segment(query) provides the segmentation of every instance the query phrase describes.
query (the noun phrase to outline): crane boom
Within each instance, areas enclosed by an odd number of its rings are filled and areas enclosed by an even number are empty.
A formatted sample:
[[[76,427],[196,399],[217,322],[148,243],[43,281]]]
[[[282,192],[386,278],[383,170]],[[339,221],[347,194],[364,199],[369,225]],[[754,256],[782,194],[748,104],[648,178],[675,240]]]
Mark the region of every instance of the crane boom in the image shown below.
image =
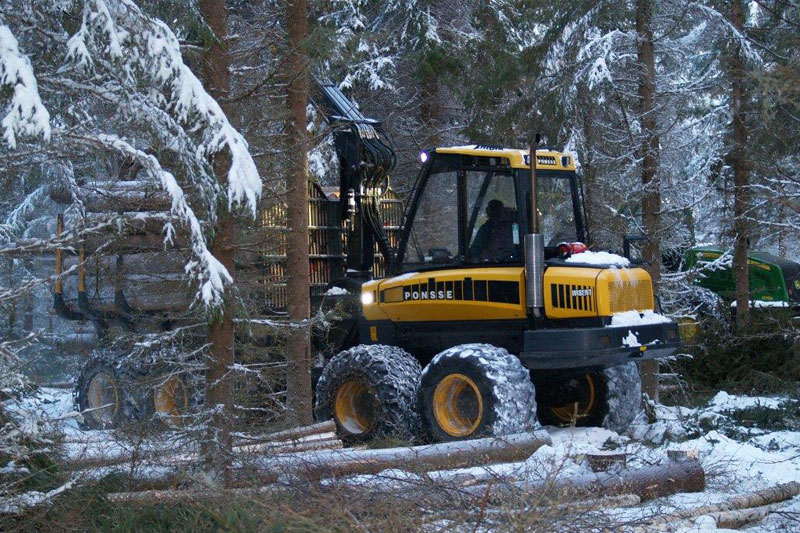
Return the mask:
[[[336,85],[330,82],[316,81],[321,98],[314,102],[323,113],[333,130],[334,144],[340,164],[340,198],[343,206],[342,213],[347,233],[347,271],[349,276],[369,279],[374,257],[374,244],[376,243],[385,260],[388,272],[392,270],[396,253],[385,232],[380,211],[380,198],[388,188],[390,175],[396,164],[396,155],[390,140],[381,126],[381,122],[364,116],[353,101],[346,96]]]

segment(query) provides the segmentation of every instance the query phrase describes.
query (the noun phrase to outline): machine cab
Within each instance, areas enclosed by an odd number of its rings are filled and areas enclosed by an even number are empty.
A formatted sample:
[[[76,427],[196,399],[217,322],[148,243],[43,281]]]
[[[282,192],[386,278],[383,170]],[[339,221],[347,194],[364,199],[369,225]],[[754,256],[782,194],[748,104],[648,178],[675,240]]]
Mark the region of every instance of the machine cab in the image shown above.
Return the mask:
[[[466,146],[436,149],[421,154],[423,166],[409,206],[406,226],[400,243],[398,268],[400,272],[463,267],[500,266],[521,266],[523,262],[522,238],[528,230],[530,196],[529,151],[480,146]],[[537,162],[539,221],[544,234],[547,257],[556,257],[559,243],[587,240],[581,186],[572,156],[544,150],[537,150]]]

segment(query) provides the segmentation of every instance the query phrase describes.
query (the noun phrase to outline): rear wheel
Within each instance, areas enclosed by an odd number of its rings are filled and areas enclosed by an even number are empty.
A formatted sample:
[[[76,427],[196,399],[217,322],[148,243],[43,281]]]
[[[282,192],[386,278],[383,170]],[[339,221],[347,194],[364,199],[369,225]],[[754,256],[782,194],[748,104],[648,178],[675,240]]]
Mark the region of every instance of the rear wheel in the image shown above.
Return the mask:
[[[641,410],[641,382],[636,364],[632,362],[599,371],[588,372],[559,379],[549,379],[538,384],[539,419],[543,424],[562,426],[574,425],[603,427],[618,432],[624,431],[633,421]]]
[[[483,436],[496,436],[528,431],[536,428],[536,407],[534,386],[530,379],[528,370],[524,368],[518,358],[510,354],[504,349],[485,344],[468,344],[454,347],[439,353],[423,371],[418,396],[419,408],[431,437],[435,440],[446,441],[458,440]]]
[[[156,415],[163,421],[170,425],[181,425],[183,421],[183,417],[187,414],[190,403],[190,394],[187,386],[182,376],[178,375],[173,375],[162,379],[153,386],[153,405]]]
[[[85,376],[85,383],[79,396],[80,408],[84,415],[84,426],[91,429],[105,429],[117,426],[120,409],[120,398],[121,392],[118,385],[118,381],[112,369],[98,366],[92,370],[91,374]]]
[[[128,381],[126,373],[122,372],[114,362],[118,359],[113,352],[97,350],[87,359],[79,374],[73,394],[76,408],[83,414],[83,419],[80,425],[83,429],[110,429],[118,427],[136,415],[127,393],[126,386]]]
[[[177,347],[166,346],[150,354],[145,362],[139,366],[147,369],[138,372],[137,390],[140,396],[138,401],[144,406],[143,410],[145,414],[168,426],[181,426],[191,413],[192,408],[203,403],[204,385],[204,374],[198,367],[202,366],[193,358],[186,358]]]
[[[414,438],[418,425],[418,416],[415,410],[415,399],[421,368],[417,360],[399,347],[381,345],[360,345],[335,355],[324,368],[316,386],[316,402],[315,413],[318,420],[334,419],[341,434],[350,440],[363,441],[379,437],[391,436],[406,439]]]

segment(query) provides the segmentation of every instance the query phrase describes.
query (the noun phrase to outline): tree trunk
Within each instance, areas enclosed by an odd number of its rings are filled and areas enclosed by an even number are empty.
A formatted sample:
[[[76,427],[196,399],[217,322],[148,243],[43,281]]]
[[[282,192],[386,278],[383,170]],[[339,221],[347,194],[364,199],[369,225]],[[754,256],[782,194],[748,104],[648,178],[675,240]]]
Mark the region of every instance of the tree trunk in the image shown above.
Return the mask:
[[[426,144],[424,148],[439,146],[440,142],[441,107],[439,100],[439,94],[438,77],[434,70],[434,66],[429,63],[433,60],[425,56],[424,60],[425,64],[421,66],[420,79],[420,119]]]
[[[7,318],[7,322],[3,326],[6,338],[10,339],[14,337],[14,328],[16,320],[16,302],[12,300],[3,302],[3,307],[2,309]],[[15,286],[14,267],[14,259],[8,257],[5,261],[5,289],[10,290]]]
[[[642,165],[641,179],[643,188],[642,209],[642,227],[647,238],[643,250],[643,257],[646,267],[652,278],[655,294],[659,292],[661,268],[660,233],[661,188],[658,170],[658,156],[659,140],[656,129],[655,102],[655,72],[652,21],[654,4],[652,0],[636,0],[636,29],[638,37],[638,64],[639,78],[638,87],[640,103],[640,116],[642,131],[642,144],[640,150]],[[642,379],[642,391],[654,400],[658,401],[658,362],[654,360],[640,363],[640,371]]]
[[[595,243],[590,240],[592,230],[599,227],[598,222],[594,217],[601,211],[595,210],[595,206],[598,202],[596,195],[596,172],[592,150],[586,150],[582,162],[584,190],[585,229],[588,242],[584,243],[590,246]],[[580,108],[581,112],[579,120],[581,121],[584,146],[589,146],[592,135],[592,124],[591,119],[594,111],[593,106],[593,99],[588,96],[586,86],[582,84],[578,88],[578,101],[581,102]],[[575,147],[576,152],[579,147]]]
[[[234,416],[233,405],[233,377],[230,370],[234,362],[234,332],[232,298],[226,298],[225,304],[210,321],[207,333],[210,359],[208,365],[205,404],[214,410],[204,452],[207,464],[214,474],[219,475],[222,483],[229,483],[232,445],[231,429]],[[227,32],[227,11],[224,0],[200,0],[199,9],[209,27],[214,32],[215,40],[204,54],[203,74],[206,90],[219,102],[226,115],[230,111],[225,102],[230,90],[229,59],[226,42]],[[223,199],[217,207],[217,220],[209,250],[225,267],[233,277],[234,271],[235,230],[233,214],[229,211],[227,202]],[[226,151],[215,154],[213,164],[214,172],[224,188],[227,181],[227,171],[230,167],[230,154]]]
[[[310,290],[308,212],[308,169],[307,152],[308,146],[306,106],[308,101],[309,83],[308,58],[304,50],[305,42],[308,36],[308,11],[307,0],[288,0],[286,9],[290,46],[288,66],[289,78],[287,99],[289,110],[289,154],[290,162],[287,199],[288,207],[287,269],[289,275],[288,286],[288,314],[290,319],[296,322],[310,317]],[[307,327],[291,329],[287,339],[287,406],[290,418],[297,424],[307,424],[312,421],[311,400],[312,396],[310,369],[310,332]]]
[[[731,60],[731,111],[733,131],[733,148],[730,159],[734,177],[734,225],[735,237],[733,267],[735,277],[736,323],[737,330],[743,328],[749,320],[749,270],[748,266],[749,240],[749,224],[746,218],[749,205],[749,194],[748,187],[749,177],[745,151],[748,135],[744,120],[744,82],[745,72],[741,54],[741,46],[737,43],[734,48]],[[744,7],[740,0],[734,0],[731,5],[731,23],[741,33],[744,25]]]

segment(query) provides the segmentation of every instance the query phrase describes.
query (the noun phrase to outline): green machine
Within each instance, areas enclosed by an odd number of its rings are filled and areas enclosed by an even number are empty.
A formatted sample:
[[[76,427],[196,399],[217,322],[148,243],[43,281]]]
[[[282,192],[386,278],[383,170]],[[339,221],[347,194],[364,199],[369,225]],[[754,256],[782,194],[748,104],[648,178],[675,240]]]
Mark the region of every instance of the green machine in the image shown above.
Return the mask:
[[[800,263],[763,252],[751,252],[748,257],[751,300],[753,307],[790,307],[800,310]],[[697,247],[687,250],[685,258],[686,270],[696,268],[703,274],[695,278],[695,283],[718,294],[727,301],[733,301],[735,297],[735,287],[734,274],[729,260],[718,261],[725,254],[721,249],[713,247]]]

